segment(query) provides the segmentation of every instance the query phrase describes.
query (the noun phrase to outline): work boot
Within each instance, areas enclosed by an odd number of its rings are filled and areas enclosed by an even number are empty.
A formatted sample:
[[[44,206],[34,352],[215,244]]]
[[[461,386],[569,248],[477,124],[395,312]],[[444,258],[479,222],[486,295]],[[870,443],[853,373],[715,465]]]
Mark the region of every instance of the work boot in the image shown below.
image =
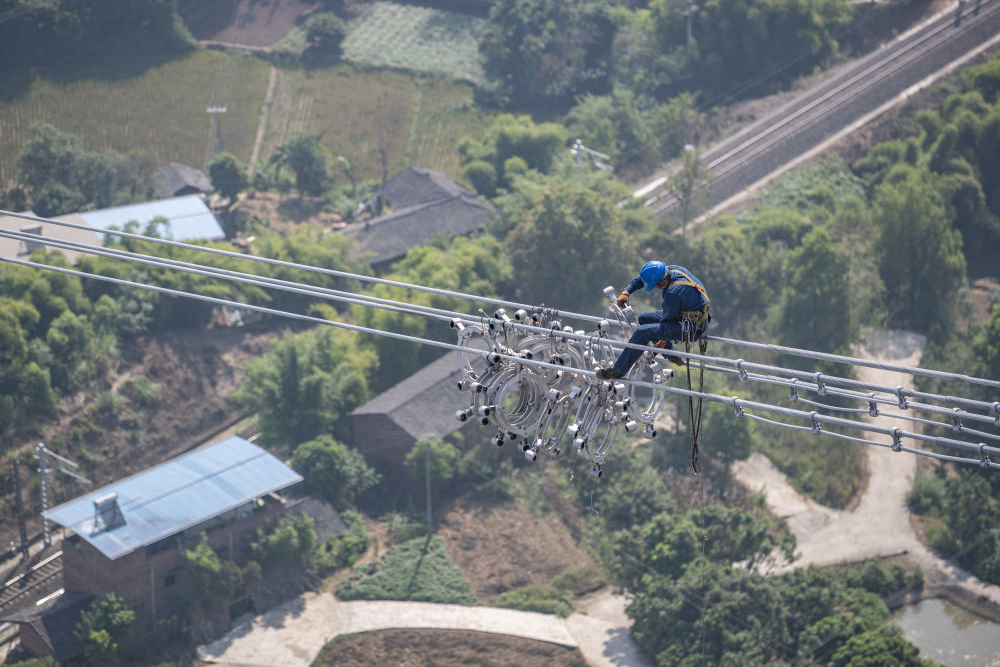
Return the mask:
[[[685,364],[685,360],[679,356],[673,355],[665,355],[668,361],[673,364],[682,368]]]
[[[624,376],[613,368],[602,368],[596,371],[596,377],[601,380],[613,380],[623,378]]]

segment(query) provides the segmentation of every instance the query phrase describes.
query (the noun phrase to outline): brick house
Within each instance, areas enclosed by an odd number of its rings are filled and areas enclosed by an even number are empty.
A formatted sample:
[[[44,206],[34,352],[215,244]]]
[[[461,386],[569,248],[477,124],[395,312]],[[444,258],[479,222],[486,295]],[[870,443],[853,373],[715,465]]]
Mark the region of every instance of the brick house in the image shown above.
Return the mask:
[[[459,390],[457,384],[462,377],[457,352],[449,352],[440,358],[351,412],[353,428],[353,446],[366,456],[374,456],[399,466],[415,442],[424,437],[448,439],[461,431],[465,443],[478,442],[484,438],[484,429],[475,419],[462,423],[457,420],[456,413],[470,404],[469,394]]]
[[[26,610],[9,619],[20,624],[22,645],[38,656],[55,655],[71,647],[58,645],[48,627],[74,627],[80,612],[89,602],[114,591],[136,612],[136,629],[147,630],[179,610],[182,597],[192,583],[184,565],[183,551],[197,546],[204,531],[209,545],[221,558],[243,566],[249,559],[248,542],[259,527],[273,524],[287,511],[286,501],[275,493],[298,482],[303,478],[271,454],[242,438],[233,436],[192,451],[46,511],[43,516],[73,533],[62,542],[63,598],[37,610]]]

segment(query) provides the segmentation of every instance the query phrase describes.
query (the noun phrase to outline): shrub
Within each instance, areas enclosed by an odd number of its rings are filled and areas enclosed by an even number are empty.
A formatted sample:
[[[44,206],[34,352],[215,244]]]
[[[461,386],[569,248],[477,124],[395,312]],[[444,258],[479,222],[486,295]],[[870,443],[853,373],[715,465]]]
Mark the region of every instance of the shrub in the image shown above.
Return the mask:
[[[463,575],[446,553],[443,542],[439,537],[420,537],[396,546],[387,551],[380,561],[366,566],[351,576],[337,591],[337,596],[343,600],[405,600],[472,605],[477,604]]]
[[[915,514],[925,515],[942,508],[945,495],[945,480],[934,476],[921,476],[916,479],[912,488],[906,495],[906,500],[909,507]]]
[[[571,610],[571,596],[565,591],[561,591],[551,584],[534,584],[505,592],[493,599],[493,604],[499,607],[553,614],[563,617],[568,616]]]

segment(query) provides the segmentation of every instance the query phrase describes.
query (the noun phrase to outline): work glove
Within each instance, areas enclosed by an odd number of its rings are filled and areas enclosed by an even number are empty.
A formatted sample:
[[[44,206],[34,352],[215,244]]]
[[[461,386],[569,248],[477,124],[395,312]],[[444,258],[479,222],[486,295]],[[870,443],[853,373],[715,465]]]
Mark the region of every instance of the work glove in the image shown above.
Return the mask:
[[[629,293],[624,291],[617,297],[616,302],[619,308],[625,308],[629,303]]]

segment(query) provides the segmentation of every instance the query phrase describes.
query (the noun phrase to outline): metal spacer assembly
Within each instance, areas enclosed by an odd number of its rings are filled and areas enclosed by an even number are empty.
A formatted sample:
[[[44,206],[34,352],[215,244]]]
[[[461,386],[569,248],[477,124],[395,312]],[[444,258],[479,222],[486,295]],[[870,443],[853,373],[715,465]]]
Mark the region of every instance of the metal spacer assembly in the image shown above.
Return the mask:
[[[737,417],[744,417],[744,411],[741,405],[741,400],[737,397],[732,397],[732,403],[735,413]]]
[[[868,403],[868,412],[871,417],[878,417],[879,413],[877,404],[876,400],[876,395],[873,391],[870,395],[870,399]]]
[[[744,382],[748,380],[748,374],[743,368],[744,359],[736,359],[735,365],[739,375],[739,380]]]
[[[810,416],[812,423],[811,431],[814,435],[822,433],[822,430],[820,424],[818,420],[818,416],[816,411],[811,411]]]
[[[789,390],[789,399],[791,402],[795,402],[799,400],[799,396],[797,386],[798,379],[792,379],[791,384]]]
[[[822,379],[822,375],[820,372],[816,372],[813,376],[815,382],[817,386],[817,393],[821,396],[825,396],[827,392],[827,388],[825,384]]]
[[[986,468],[990,467],[992,462],[989,457],[986,453],[985,449],[987,444],[983,443],[979,443],[980,462],[979,463],[980,467]]]
[[[1000,402],[994,402],[992,405],[995,416],[994,423],[996,426],[1000,426]]]
[[[896,387],[896,394],[898,398],[898,407],[901,409],[908,409],[908,403],[906,397],[906,390],[901,386]]]
[[[953,412],[952,419],[952,430],[958,432],[962,430],[963,426],[961,422],[960,414],[961,410],[957,406],[951,411]]]
[[[902,436],[901,431],[898,427],[894,427],[891,432],[892,437],[893,441],[891,445],[891,449],[895,452],[899,452],[902,450],[901,439]]]

